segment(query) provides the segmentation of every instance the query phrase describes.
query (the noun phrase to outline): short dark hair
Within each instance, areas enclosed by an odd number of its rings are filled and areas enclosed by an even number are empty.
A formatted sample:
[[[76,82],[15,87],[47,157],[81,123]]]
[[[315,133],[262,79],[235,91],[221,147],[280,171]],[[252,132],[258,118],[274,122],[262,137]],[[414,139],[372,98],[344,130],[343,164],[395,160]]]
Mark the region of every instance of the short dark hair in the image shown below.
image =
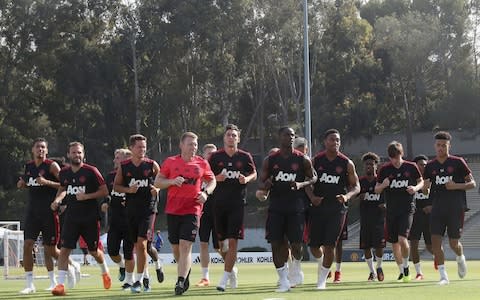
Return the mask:
[[[380,162],[380,158],[376,153],[370,152],[366,152],[368,153],[363,154],[361,158],[362,162],[364,162],[368,160],[372,160],[376,163],[378,164]]]
[[[329,135],[333,134],[337,134],[340,135],[340,133],[337,129],[331,128],[333,129],[329,129],[325,131],[324,135],[324,139],[326,139]]]
[[[387,150],[387,152],[389,157],[392,158],[396,157],[397,155],[401,155],[405,152],[403,152],[403,147],[401,143],[397,141],[393,141],[388,145]]]
[[[72,141],[74,142],[70,142],[68,145],[68,152],[69,152],[71,148],[75,146],[79,146],[82,147],[83,150],[85,148],[83,144],[82,143],[77,141]]]
[[[134,146],[137,140],[138,141],[147,141],[147,138],[144,136],[140,134],[134,134],[129,137],[129,144],[130,146]]]
[[[294,130],[290,127],[288,126],[282,126],[284,127],[280,127],[278,131],[278,133],[279,135],[285,131],[289,129],[290,129]]]
[[[46,139],[42,137],[38,137],[34,139],[32,145],[32,147],[34,147],[36,143],[43,142],[47,145],[48,148],[48,143]]]
[[[229,130],[234,130],[240,133],[240,130],[237,125],[233,124],[227,124],[225,127],[225,131],[223,132],[227,132]]]
[[[449,132],[444,131],[440,131],[436,133],[434,137],[437,140],[446,140],[451,141],[452,137]]]
[[[206,149],[217,149],[216,145],[211,143],[207,143],[209,144],[205,144],[202,148],[202,150],[204,153]]]
[[[413,159],[413,162],[417,163],[418,161],[423,160],[428,161],[428,157],[426,155],[422,154],[418,155]]]

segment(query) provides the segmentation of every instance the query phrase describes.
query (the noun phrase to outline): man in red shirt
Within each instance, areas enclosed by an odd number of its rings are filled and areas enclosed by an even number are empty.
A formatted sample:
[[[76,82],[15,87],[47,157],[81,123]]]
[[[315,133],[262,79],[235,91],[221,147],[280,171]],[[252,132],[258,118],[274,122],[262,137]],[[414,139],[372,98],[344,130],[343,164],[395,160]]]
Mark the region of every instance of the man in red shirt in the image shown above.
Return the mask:
[[[199,226],[199,221],[202,210],[203,204],[215,188],[216,184],[215,177],[208,162],[201,157],[196,155],[198,147],[198,136],[192,132],[187,132],[182,135],[180,142],[181,154],[167,158],[163,163],[155,181],[155,186],[162,189],[168,188],[167,201],[165,211],[167,218],[169,240],[172,245],[174,256],[178,264],[178,278],[175,288],[175,294],[180,295],[189,289],[189,277],[192,260],[191,259],[192,245],[195,240]],[[208,182],[202,192],[201,188],[202,181]]]

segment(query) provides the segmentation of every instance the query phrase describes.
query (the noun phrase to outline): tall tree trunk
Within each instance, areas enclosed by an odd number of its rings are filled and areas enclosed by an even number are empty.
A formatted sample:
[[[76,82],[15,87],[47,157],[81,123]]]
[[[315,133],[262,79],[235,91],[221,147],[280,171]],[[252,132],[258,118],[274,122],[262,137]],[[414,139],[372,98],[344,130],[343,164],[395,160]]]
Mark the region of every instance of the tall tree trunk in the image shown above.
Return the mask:
[[[132,49],[133,70],[134,76],[134,93],[135,115],[135,128],[137,133],[140,133],[141,127],[140,129],[141,120],[140,103],[138,77],[138,70],[136,52],[136,40],[135,33],[132,33],[131,47]]]

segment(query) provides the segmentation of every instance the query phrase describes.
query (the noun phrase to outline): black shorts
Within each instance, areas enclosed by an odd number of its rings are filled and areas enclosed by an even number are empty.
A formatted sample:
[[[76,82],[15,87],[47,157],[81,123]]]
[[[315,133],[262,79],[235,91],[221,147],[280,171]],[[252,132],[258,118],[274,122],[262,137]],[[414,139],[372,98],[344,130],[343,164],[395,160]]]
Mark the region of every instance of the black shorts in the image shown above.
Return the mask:
[[[214,215],[215,227],[217,234],[219,240],[222,241],[226,239],[244,239],[244,206],[234,206],[230,207],[220,206],[215,206],[214,211]]]
[[[360,220],[360,244],[359,249],[368,249],[373,248],[377,249],[380,248],[385,248],[386,244],[385,233],[385,220],[383,216],[374,219]]]
[[[308,245],[311,247],[330,246],[334,247],[339,239],[341,238],[341,235],[344,229],[346,218],[346,211],[340,211],[342,212],[337,212],[317,214],[310,215],[309,222],[309,232]]]
[[[100,222],[95,218],[75,219],[66,217],[62,228],[61,237],[61,241],[62,247],[70,249],[75,249],[78,240],[81,235],[84,239],[87,245],[89,251],[95,251],[98,249],[100,228]]]
[[[191,214],[185,215],[177,215],[167,214],[168,238],[171,244],[178,245],[180,240],[184,240],[194,242],[199,228],[199,216]]]
[[[36,213],[32,210],[28,210],[25,217],[24,228],[24,239],[37,240],[40,232],[42,232],[43,244],[51,246],[57,244],[59,239],[59,219],[57,213],[52,211],[41,214]]]
[[[215,224],[213,216],[209,213],[203,213],[200,219],[199,236],[200,241],[203,242],[208,243],[210,239],[210,235],[212,238],[213,249],[219,249],[219,244],[218,239],[215,228]]]
[[[128,228],[130,239],[133,243],[137,242],[138,238],[143,238],[150,242],[153,240],[154,231],[155,227],[156,215],[154,212],[149,214],[139,215],[134,215],[128,216]]]
[[[109,229],[107,239],[107,247],[109,256],[119,256],[121,246],[123,241],[123,253],[124,259],[129,260],[133,260],[133,250],[134,244],[130,237],[128,229],[126,226],[117,226],[117,224],[111,223]]]
[[[274,212],[270,211],[267,218],[266,225],[266,238],[269,242],[276,241],[284,241],[286,237],[290,243],[301,243],[305,224],[305,218],[304,213],[294,213],[290,214]]]
[[[438,235],[443,236],[446,230],[449,239],[459,239],[463,230],[464,218],[464,212],[463,208],[455,210],[447,211],[442,211],[436,210],[432,208],[430,223],[431,233],[433,235]]]
[[[419,241],[423,235],[424,240],[426,245],[431,245],[430,219],[430,214],[425,214],[423,210],[419,208],[415,213],[413,217],[413,221],[410,232],[409,236],[409,240],[415,240]]]
[[[386,217],[386,232],[387,241],[391,243],[398,243],[398,237],[401,236],[408,238],[413,220],[413,212],[408,212],[403,214],[393,215],[387,212]]]

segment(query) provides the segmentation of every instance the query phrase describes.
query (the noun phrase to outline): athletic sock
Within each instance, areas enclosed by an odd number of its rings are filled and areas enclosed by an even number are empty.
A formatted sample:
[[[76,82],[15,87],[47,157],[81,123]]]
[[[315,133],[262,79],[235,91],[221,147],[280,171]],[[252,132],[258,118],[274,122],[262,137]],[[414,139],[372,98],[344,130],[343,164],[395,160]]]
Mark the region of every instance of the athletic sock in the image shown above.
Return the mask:
[[[376,266],[377,268],[381,268],[382,267],[383,257],[380,257],[376,256]]]
[[[364,260],[366,261],[366,262],[370,271],[370,273],[375,273],[374,267],[373,264],[373,257],[370,258]]]
[[[209,280],[209,269],[208,267],[204,268],[202,266],[202,278],[205,279]]]

